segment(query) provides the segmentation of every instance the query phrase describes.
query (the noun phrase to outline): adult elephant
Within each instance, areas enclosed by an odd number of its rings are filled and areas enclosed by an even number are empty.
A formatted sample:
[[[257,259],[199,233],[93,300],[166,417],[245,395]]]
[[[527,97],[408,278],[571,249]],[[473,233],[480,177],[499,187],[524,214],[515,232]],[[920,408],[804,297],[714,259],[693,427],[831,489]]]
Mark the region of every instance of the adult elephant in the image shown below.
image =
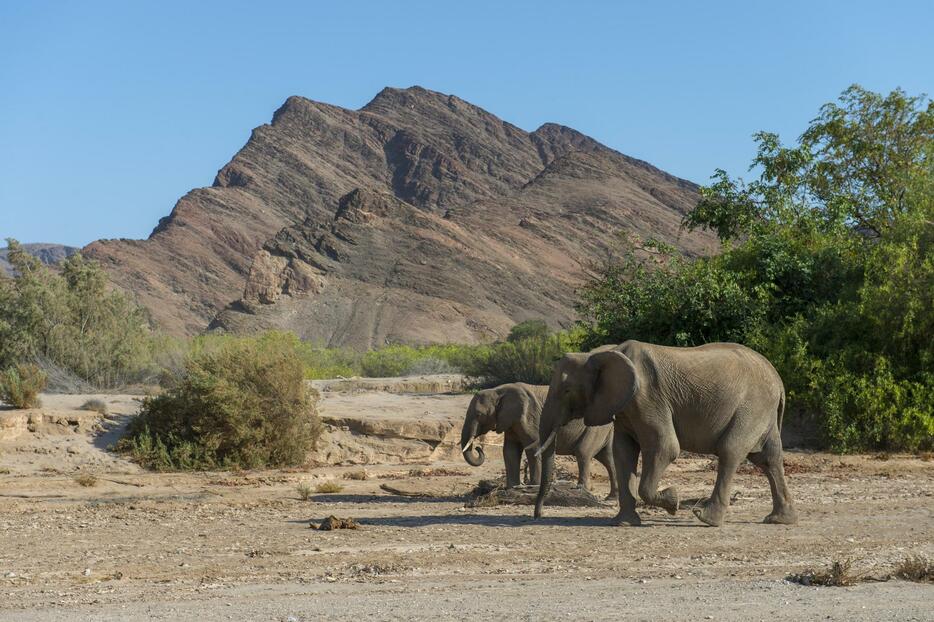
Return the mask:
[[[717,477],[712,496],[694,508],[695,515],[707,525],[720,526],[729,505],[731,481],[738,465],[746,458],[763,469],[770,484],[773,506],[764,523],[794,524],[797,518],[784,478],[781,430],[785,396],[782,380],[766,358],[745,346],[729,343],[715,343],[689,348],[667,347],[632,341],[616,346],[604,346],[588,353],[569,353],[556,366],[543,409],[540,430],[540,451],[543,455],[543,477],[534,514],[539,518],[553,475],[553,442],[556,430],[570,420],[581,419],[589,426],[603,426],[615,421],[614,454],[620,486],[619,509],[614,524],[639,525],[641,521],[635,510],[636,492],[646,504],[661,507],[675,514],[680,497],[673,486],[658,492],[658,483],[668,465],[683,451],[718,455],[719,460]],[[641,479],[637,479],[636,470],[640,450],[643,458]]]
[[[520,485],[520,464],[523,451],[527,454],[531,484],[539,484],[541,471],[540,458],[536,453],[539,437],[539,426],[543,402],[549,390],[549,386],[538,386],[521,383],[511,383],[478,392],[470,402],[462,429],[461,444],[465,460],[473,466],[480,466],[486,459],[481,445],[473,443],[477,437],[491,431],[504,434],[503,455],[506,468],[507,488]],[[591,460],[595,458],[606,467],[610,481],[611,497],[615,499],[616,473],[612,452],[613,440],[612,425],[589,427],[579,418],[558,427],[553,438],[553,450],[560,455],[575,455],[579,472],[578,485],[589,490]]]

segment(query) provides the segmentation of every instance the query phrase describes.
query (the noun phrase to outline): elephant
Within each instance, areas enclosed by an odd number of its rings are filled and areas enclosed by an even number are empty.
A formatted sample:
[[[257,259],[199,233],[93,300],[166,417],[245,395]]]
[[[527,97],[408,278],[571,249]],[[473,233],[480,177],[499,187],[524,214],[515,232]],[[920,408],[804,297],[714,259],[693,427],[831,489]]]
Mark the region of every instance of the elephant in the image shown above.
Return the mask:
[[[732,478],[738,466],[747,458],[764,472],[771,488],[772,510],[764,519],[764,523],[795,524],[798,518],[784,478],[781,432],[786,392],[779,374],[765,357],[746,346],[730,343],[712,343],[696,347],[669,347],[629,340],[619,345],[603,346],[587,353],[568,353],[556,364],[542,412],[538,453],[543,455],[543,475],[533,515],[540,518],[543,504],[552,481],[555,431],[571,420],[580,419],[588,426],[603,426],[614,422],[614,456],[619,484],[619,511],[612,524],[637,526],[642,523],[635,509],[637,493],[647,505],[661,507],[674,515],[680,503],[675,486],[658,491],[659,482],[668,465],[683,451],[718,455],[718,472],[712,496],[693,507],[696,518],[710,526],[721,526],[729,505]],[[642,455],[642,478],[635,476],[640,451]]]
[[[523,451],[527,453],[530,482],[536,485],[540,483],[541,463],[536,451],[539,438],[539,421],[548,386],[538,386],[521,383],[511,383],[478,392],[469,404],[461,435],[461,447],[465,460],[473,466],[480,466],[486,459],[481,445],[474,445],[474,438],[491,431],[504,434],[503,456],[506,467],[506,485],[511,488],[520,484],[520,464]],[[590,488],[590,461],[595,458],[607,469],[610,481],[611,499],[617,490],[616,469],[612,453],[613,440],[612,425],[589,427],[578,418],[555,430],[554,449],[559,455],[575,455],[578,466],[578,485],[585,490]]]

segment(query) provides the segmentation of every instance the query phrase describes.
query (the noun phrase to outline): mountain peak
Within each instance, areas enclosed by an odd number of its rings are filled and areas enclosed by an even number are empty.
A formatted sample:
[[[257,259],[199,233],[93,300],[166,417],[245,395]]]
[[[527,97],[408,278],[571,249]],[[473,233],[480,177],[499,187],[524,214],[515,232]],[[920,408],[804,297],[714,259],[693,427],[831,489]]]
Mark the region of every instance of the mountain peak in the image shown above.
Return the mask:
[[[269,123],[256,128],[243,148],[218,172],[213,186],[187,192],[148,240],[93,243],[85,252],[100,261],[117,285],[133,292],[160,326],[174,333],[196,334],[209,325],[236,332],[273,328],[292,330],[315,343],[364,349],[389,342],[482,341],[504,336],[515,322],[540,317],[556,328],[575,321],[574,291],[581,281],[580,268],[612,246],[620,229],[653,235],[695,255],[713,248],[716,239],[703,231],[678,236],[682,213],[696,202],[696,190],[659,170],[626,157],[571,128],[550,122],[529,133],[458,97],[414,86],[382,89],[363,109],[351,110],[297,96],[286,98]]]

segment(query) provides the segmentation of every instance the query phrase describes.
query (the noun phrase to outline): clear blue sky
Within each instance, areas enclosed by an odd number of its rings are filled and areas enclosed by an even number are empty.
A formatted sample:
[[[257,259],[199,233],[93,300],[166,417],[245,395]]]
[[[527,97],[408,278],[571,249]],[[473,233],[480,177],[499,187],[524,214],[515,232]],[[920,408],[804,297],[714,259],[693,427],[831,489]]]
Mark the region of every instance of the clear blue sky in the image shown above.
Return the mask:
[[[934,91],[934,2],[748,2],[442,2],[333,1],[325,2],[126,2],[56,2],[4,0],[0,5],[0,237],[81,245],[100,237],[144,237],[188,189],[211,184],[215,173],[290,94],[296,94],[346,107],[359,108],[384,86],[420,86],[460,96],[529,131],[547,120],[572,126],[621,151],[700,183],[717,167],[743,174],[752,155],[751,133],[766,128],[793,140],[822,105],[854,81],[879,92],[899,86],[914,94]]]

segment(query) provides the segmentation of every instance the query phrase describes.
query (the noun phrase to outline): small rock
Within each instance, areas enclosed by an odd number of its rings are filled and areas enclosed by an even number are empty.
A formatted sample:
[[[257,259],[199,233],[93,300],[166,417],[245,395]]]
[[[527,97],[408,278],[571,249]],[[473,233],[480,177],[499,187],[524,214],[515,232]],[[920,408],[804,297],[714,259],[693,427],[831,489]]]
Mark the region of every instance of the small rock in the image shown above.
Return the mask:
[[[327,518],[319,525],[317,526],[313,523],[309,524],[311,528],[325,531],[329,530],[344,529],[358,529],[359,525],[353,518],[339,518],[332,515]]]
[[[15,572],[7,572],[4,576],[7,578],[14,578],[17,576]]]
[[[75,455],[73,454],[78,454],[79,452],[78,448],[72,445],[71,445],[67,447],[67,453],[70,454]]]
[[[83,575],[86,576],[86,577],[91,575],[91,570],[90,568],[86,568],[83,572]]]

